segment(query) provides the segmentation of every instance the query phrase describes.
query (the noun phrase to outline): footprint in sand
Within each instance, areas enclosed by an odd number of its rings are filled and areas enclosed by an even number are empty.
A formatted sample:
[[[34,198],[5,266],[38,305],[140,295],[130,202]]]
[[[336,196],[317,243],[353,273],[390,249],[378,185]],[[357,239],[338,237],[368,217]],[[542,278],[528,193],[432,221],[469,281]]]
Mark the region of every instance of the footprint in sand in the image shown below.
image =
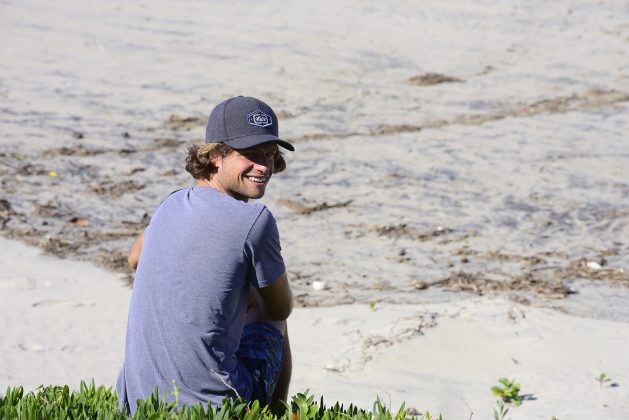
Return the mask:
[[[44,346],[40,344],[36,343],[30,344],[25,344],[21,343],[17,346],[20,350],[24,351],[35,352],[41,352],[45,350]]]
[[[83,352],[87,349],[84,346],[80,345],[75,346],[73,345],[66,345],[61,348],[61,351],[63,352],[78,353]]]
[[[41,307],[62,306],[85,307],[89,307],[94,306],[94,302],[84,302],[70,301],[55,299],[44,299],[46,300],[39,301],[32,304],[32,307]]]
[[[342,373],[346,371],[350,368],[351,365],[351,361],[347,358],[340,358],[329,363],[324,366],[323,369],[330,372]]]

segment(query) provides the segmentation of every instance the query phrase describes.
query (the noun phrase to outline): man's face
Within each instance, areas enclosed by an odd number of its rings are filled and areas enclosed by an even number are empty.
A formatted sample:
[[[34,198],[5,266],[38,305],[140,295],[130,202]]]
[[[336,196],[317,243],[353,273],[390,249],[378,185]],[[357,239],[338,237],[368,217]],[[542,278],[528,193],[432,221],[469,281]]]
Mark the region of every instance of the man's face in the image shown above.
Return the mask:
[[[217,172],[210,178],[210,184],[216,189],[242,201],[261,198],[264,194],[266,186],[271,178],[274,168],[274,160],[279,148],[274,142],[269,142],[247,149],[235,150],[224,158],[217,158],[214,164],[217,168]]]

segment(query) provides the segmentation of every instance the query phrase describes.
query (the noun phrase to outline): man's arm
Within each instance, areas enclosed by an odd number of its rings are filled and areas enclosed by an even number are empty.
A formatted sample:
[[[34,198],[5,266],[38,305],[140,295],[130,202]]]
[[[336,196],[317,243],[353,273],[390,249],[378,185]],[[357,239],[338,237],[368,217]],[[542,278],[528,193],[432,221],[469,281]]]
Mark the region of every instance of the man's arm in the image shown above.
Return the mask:
[[[277,384],[274,393],[272,397],[272,401],[282,400],[283,401],[287,401],[290,382],[292,374],[292,357],[288,335],[287,328],[286,326],[284,334],[284,346],[282,356],[282,361],[281,368]]]
[[[263,314],[271,320],[285,320],[291,313],[293,305],[293,299],[291,290],[288,281],[286,273],[284,272],[270,285],[266,287],[257,289],[260,299],[260,304]]]
[[[144,231],[138,237],[135,242],[132,246],[127,260],[130,267],[135,270],[137,267],[141,253],[144,237]]]

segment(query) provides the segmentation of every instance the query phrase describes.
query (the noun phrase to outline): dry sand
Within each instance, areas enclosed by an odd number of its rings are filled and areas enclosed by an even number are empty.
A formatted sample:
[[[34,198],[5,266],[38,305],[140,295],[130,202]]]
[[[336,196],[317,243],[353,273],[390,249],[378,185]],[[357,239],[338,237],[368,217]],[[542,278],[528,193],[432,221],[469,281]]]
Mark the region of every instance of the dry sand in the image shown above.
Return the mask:
[[[37,246],[48,254],[2,239],[0,384],[74,383],[87,376],[111,384],[120,362],[130,274],[123,263],[130,244],[166,193],[192,183],[181,167],[186,144],[200,141],[207,112],[217,102],[236,93],[257,96],[269,102],[280,115],[280,133],[296,144],[298,151],[288,156],[288,171],[276,177],[263,201],[278,219],[285,257],[300,307],[293,316],[297,365],[293,391],[308,387],[332,401],[338,399],[367,405],[376,395],[454,418],[469,418],[464,399],[478,418],[488,418],[493,400],[488,389],[501,376],[515,377],[534,398],[509,412],[512,418],[628,418],[629,226],[629,26],[629,9],[618,1],[436,1],[381,3],[316,1],[303,4],[274,1],[252,3],[164,2],[7,1],[0,2],[0,234]],[[397,343],[394,332],[428,313],[436,313],[436,322],[423,325],[424,335],[412,335]],[[599,388],[592,376],[605,371],[621,386]],[[312,290],[314,281],[326,283],[325,291]]]
[[[337,401],[369,408],[377,397],[397,411],[402,402],[419,412],[442,413],[446,419],[468,418],[471,409],[475,418],[490,418],[495,401],[489,390],[504,375],[522,384],[522,394],[527,398],[520,407],[511,408],[510,419],[550,418],[569,419],[594,418],[623,419],[629,411],[627,358],[625,349],[629,348],[629,330],[626,322],[591,319],[564,314],[555,310],[519,305],[501,298],[482,297],[447,303],[413,304],[344,305],[321,308],[296,308],[289,323],[295,363],[290,393],[302,392],[308,389],[318,398],[323,395],[328,404]],[[0,389],[20,384],[31,390],[40,384],[67,384],[76,388],[80,381],[94,379],[98,384],[113,385],[123,358],[124,334],[130,291],[117,276],[84,262],[64,261],[18,242],[0,239],[0,248],[3,333],[0,337]],[[613,381],[601,388],[594,377],[605,371]]]

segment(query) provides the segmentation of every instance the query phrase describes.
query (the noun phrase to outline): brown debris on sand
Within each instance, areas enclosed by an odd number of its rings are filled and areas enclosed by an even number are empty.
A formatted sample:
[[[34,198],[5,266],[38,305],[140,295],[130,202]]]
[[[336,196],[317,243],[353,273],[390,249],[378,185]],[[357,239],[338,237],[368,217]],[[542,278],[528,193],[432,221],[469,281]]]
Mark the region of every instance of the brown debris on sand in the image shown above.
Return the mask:
[[[70,253],[74,253],[79,249],[80,245],[79,243],[59,237],[46,237],[38,242],[44,250],[54,255],[61,257],[66,257]]]
[[[115,251],[103,256],[100,259],[100,265],[112,271],[117,272],[123,272],[128,269],[127,256],[127,252],[123,251]]]
[[[389,135],[403,133],[409,133],[418,132],[424,129],[424,127],[420,126],[406,124],[396,125],[385,124],[381,124],[369,129],[369,135],[372,136]]]
[[[140,147],[135,147],[131,148],[127,147],[115,149],[89,148],[81,144],[71,146],[67,146],[45,150],[44,153],[49,156],[60,156],[87,157],[108,154],[123,156],[144,152],[148,152],[171,149],[176,149],[185,143],[185,141],[170,137],[160,137],[153,139],[153,144],[144,145]],[[20,172],[26,175],[48,173],[41,170],[36,173],[28,173],[33,171],[28,167],[25,169],[21,169]]]
[[[164,128],[175,131],[184,130],[188,131],[192,129],[204,126],[206,122],[206,117],[202,116],[195,116],[183,117],[175,114],[171,114],[168,118],[162,125]]]
[[[299,214],[306,215],[316,212],[341,207],[345,207],[352,203],[353,200],[346,201],[332,204],[329,204],[326,202],[311,205],[294,200],[288,199],[280,199],[276,202],[283,206],[287,207],[292,210]]]
[[[495,110],[482,114],[462,115],[449,119],[439,119],[426,122],[420,125],[410,124],[381,124],[373,126],[363,132],[327,133],[315,133],[307,134],[291,139],[295,142],[321,140],[336,140],[353,136],[384,136],[419,132],[425,129],[441,128],[453,125],[479,125],[508,118],[523,118],[543,114],[557,114],[575,111],[585,111],[603,108],[629,101],[629,93],[615,90],[605,90],[595,89],[567,96],[563,96],[545,99],[533,102],[519,102],[500,110]]]
[[[546,263],[547,258],[552,258],[565,259],[566,257],[565,253],[555,252],[543,252],[533,255],[521,255],[496,251],[490,251],[482,252],[474,250],[466,246],[465,246],[455,251],[455,255],[467,257],[474,256],[474,257],[489,261],[510,262],[516,262],[528,266],[532,266]]]
[[[154,140],[154,145],[151,147],[145,149],[148,151],[154,150],[169,149],[175,149],[184,144],[185,141],[177,139],[166,137],[161,137]]]
[[[145,185],[130,180],[117,183],[110,181],[97,184],[90,187],[88,191],[101,195],[108,195],[114,197],[118,197],[129,192],[137,191],[145,188]]]
[[[452,232],[452,230],[448,228],[438,227],[435,229],[427,232],[423,232],[416,228],[411,227],[403,223],[402,224],[381,226],[377,225],[371,225],[367,226],[368,230],[376,233],[380,236],[392,238],[406,237],[412,240],[423,241],[427,241],[440,236],[446,235]]]
[[[276,110],[276,116],[277,116],[279,120],[294,118],[298,115],[289,111],[282,110],[278,110],[277,112]]]
[[[77,144],[73,146],[65,146],[57,148],[45,150],[45,154],[51,156],[93,156],[109,152],[104,149],[100,149],[88,148],[81,144]]]
[[[543,252],[539,254],[527,256],[503,253],[497,251],[479,252],[466,248],[456,250],[453,255],[463,256],[461,262],[468,264],[472,258],[501,263],[516,263],[520,265],[519,273],[509,275],[500,272],[492,271],[485,274],[477,271],[458,271],[450,273],[447,277],[434,281],[414,280],[410,286],[416,290],[423,290],[434,286],[443,287],[448,290],[469,292],[481,295],[490,292],[533,292],[536,296],[548,299],[562,299],[577,292],[569,286],[570,282],[580,279],[587,280],[598,280],[612,282],[622,286],[629,286],[629,274],[622,269],[609,268],[604,257],[600,257],[592,259],[582,258],[561,263],[556,261],[568,258],[563,253],[553,252]],[[520,295],[512,295],[512,300],[527,302],[527,298]],[[606,250],[599,254],[614,255],[615,250]],[[503,278],[498,280],[490,278],[493,274]],[[549,263],[546,259],[554,259],[553,264]]]
[[[557,113],[561,113],[576,110],[583,110],[594,109],[621,102],[629,101],[629,94],[614,90],[593,89],[580,94],[574,94],[569,96],[546,99],[542,100],[526,105],[522,105],[519,111],[526,114]]]
[[[8,200],[4,199],[0,199],[0,228],[4,228],[6,224],[10,219],[11,216],[15,214]]]
[[[573,290],[563,284],[559,281],[540,281],[529,273],[521,276],[515,276],[510,279],[502,281],[491,280],[479,273],[461,272],[456,272],[441,280],[433,283],[430,285],[438,285],[454,291],[463,291],[481,294],[491,292],[533,291],[539,296],[553,299],[564,298],[570,294],[576,293]]]
[[[561,252],[543,252],[533,255],[521,255],[505,253],[496,251],[480,252],[464,247],[454,253],[465,258],[473,257],[488,261],[509,262],[519,263],[524,271],[522,275],[534,278],[536,282],[545,283],[552,279],[565,280],[581,279],[610,281],[629,286],[629,274],[622,269],[615,269],[607,266],[607,261],[603,256],[617,255],[618,249],[614,248],[601,251],[596,258],[581,258],[561,263],[549,264],[548,259],[561,260],[567,260],[567,256]]]
[[[313,141],[323,140],[338,139],[346,138],[357,135],[361,135],[363,133],[355,132],[343,132],[339,133],[314,133],[306,134],[299,136],[295,136],[291,138],[291,143],[295,143]]]
[[[352,296],[346,291],[340,291],[335,289],[324,293],[311,294],[306,292],[302,293],[296,293],[294,296],[294,303],[295,307],[316,307],[331,306],[352,304],[356,302],[356,298]]]
[[[407,80],[407,83],[417,86],[427,86],[445,83],[459,83],[464,81],[458,78],[437,73],[425,73],[425,74],[413,76]]]
[[[85,218],[75,216],[68,220],[68,222],[78,227],[85,227],[89,226],[89,220],[88,220]]]
[[[605,259],[603,257],[597,261],[591,261],[585,258],[574,261],[571,261],[567,267],[565,267],[564,272],[566,276],[577,278],[582,278],[596,280],[602,280],[614,282],[628,286],[629,286],[629,274],[623,270],[609,268]]]

